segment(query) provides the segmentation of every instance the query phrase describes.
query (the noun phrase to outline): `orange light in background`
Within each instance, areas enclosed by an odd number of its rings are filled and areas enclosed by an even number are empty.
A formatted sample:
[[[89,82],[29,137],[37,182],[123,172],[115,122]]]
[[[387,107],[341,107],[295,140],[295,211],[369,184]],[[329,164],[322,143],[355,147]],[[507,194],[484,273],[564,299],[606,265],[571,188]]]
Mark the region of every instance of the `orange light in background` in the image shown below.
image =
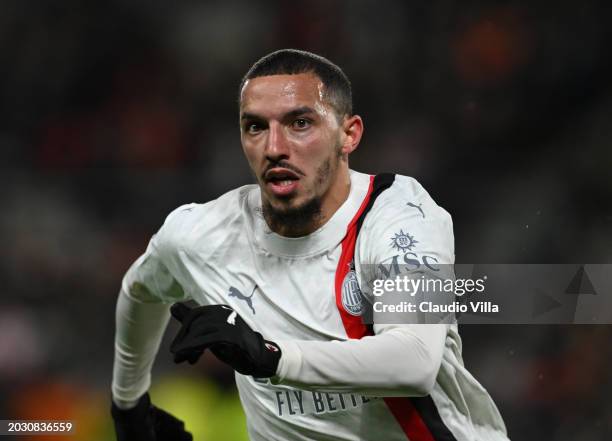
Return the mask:
[[[93,441],[92,433],[97,429],[90,415],[90,409],[93,401],[90,391],[75,384],[58,381],[36,382],[18,390],[10,400],[9,409],[12,419],[22,420],[53,421],[71,421],[75,426],[75,433],[70,435],[53,435],[52,440],[57,441]],[[36,435],[20,436],[20,441],[43,441],[46,436]]]
[[[518,10],[507,8],[500,8],[472,23],[456,37],[452,45],[453,64],[456,71],[463,81],[480,85],[492,85],[500,83],[508,78],[527,62],[530,53],[532,44],[531,37],[526,21]]]

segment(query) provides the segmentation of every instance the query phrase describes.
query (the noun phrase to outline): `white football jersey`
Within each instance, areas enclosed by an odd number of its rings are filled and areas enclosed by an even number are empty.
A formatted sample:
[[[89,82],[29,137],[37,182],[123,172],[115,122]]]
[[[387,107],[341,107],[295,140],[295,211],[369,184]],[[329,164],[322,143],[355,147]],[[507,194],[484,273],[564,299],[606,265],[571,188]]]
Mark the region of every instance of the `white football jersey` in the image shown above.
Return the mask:
[[[419,265],[454,263],[454,243],[451,218],[414,179],[397,175],[389,188],[378,195],[356,235],[355,224],[372,191],[373,177],[352,171],[350,195],[327,223],[306,237],[286,238],[271,231],[262,215],[260,188],[256,185],[243,186],[205,204],[188,204],[173,211],[144,253],[133,265],[124,278],[122,289],[131,298],[146,303],[172,303],[191,299],[201,305],[226,304],[235,309],[251,328],[279,344],[283,353],[276,378],[258,379],[236,373],[236,382],[246,415],[250,439],[254,441],[289,440],[408,440],[416,441],[449,440],[507,440],[504,422],[488,393],[463,366],[460,339],[456,325],[373,325],[374,336],[369,336],[359,318],[364,301],[347,285],[358,280],[364,263],[388,262],[397,259]],[[129,381],[118,387],[124,368],[120,362],[130,350],[125,346],[116,355],[113,394],[128,396]],[[432,387],[425,387],[427,371],[431,371],[430,359],[435,365]],[[146,350],[157,350],[155,343]]]

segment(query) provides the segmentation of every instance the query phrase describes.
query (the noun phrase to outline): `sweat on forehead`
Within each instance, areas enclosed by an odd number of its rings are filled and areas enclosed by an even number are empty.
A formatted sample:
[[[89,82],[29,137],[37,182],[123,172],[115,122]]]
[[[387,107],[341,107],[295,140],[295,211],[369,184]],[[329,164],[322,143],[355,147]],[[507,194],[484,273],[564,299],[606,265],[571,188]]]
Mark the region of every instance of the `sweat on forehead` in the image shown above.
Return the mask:
[[[246,81],[241,92],[241,104],[245,104],[245,100],[248,101],[265,97],[272,97],[276,96],[286,98],[299,97],[314,100],[325,101],[325,96],[324,85],[320,79],[312,74],[281,75],[283,74],[253,78]]]

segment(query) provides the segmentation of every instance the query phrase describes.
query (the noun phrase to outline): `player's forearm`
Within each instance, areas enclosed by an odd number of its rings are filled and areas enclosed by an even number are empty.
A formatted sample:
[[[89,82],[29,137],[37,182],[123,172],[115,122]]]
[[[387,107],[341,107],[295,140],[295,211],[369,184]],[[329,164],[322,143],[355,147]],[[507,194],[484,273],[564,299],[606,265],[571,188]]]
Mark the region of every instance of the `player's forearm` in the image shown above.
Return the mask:
[[[169,311],[169,305],[160,303],[148,303],[140,301],[127,294],[122,290],[117,301],[116,318],[115,351],[113,371],[112,390],[113,399],[120,407],[127,408],[135,404],[138,399],[149,389],[151,367],[157,352],[170,316]]]
[[[324,342],[308,341],[292,341],[278,342],[283,352],[276,381],[280,383],[304,389],[338,392],[352,391],[366,395],[385,396],[422,396],[431,393],[441,362],[446,330],[445,325],[416,325],[409,327],[398,327],[378,335],[357,340]]]

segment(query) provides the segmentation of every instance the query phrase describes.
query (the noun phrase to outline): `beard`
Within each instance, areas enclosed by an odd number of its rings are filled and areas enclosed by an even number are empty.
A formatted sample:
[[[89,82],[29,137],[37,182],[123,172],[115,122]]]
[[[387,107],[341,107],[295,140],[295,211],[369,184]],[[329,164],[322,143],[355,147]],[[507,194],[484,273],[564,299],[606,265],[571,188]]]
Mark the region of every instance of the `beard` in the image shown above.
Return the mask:
[[[316,224],[321,217],[322,198],[316,196],[297,206],[280,209],[273,207],[267,200],[263,206],[263,214],[270,228],[276,232],[282,232],[282,235],[290,237],[297,237],[305,235],[311,229],[312,225]]]
[[[299,205],[295,206],[289,206],[281,208],[275,207],[266,199],[263,203],[263,215],[272,231],[279,232],[284,236],[291,237],[299,237],[308,234],[318,227],[322,217],[322,201],[325,191],[320,194],[317,194]],[[328,185],[339,166],[341,155],[335,154],[327,159],[316,171],[316,176],[314,185],[315,191],[323,186]]]

